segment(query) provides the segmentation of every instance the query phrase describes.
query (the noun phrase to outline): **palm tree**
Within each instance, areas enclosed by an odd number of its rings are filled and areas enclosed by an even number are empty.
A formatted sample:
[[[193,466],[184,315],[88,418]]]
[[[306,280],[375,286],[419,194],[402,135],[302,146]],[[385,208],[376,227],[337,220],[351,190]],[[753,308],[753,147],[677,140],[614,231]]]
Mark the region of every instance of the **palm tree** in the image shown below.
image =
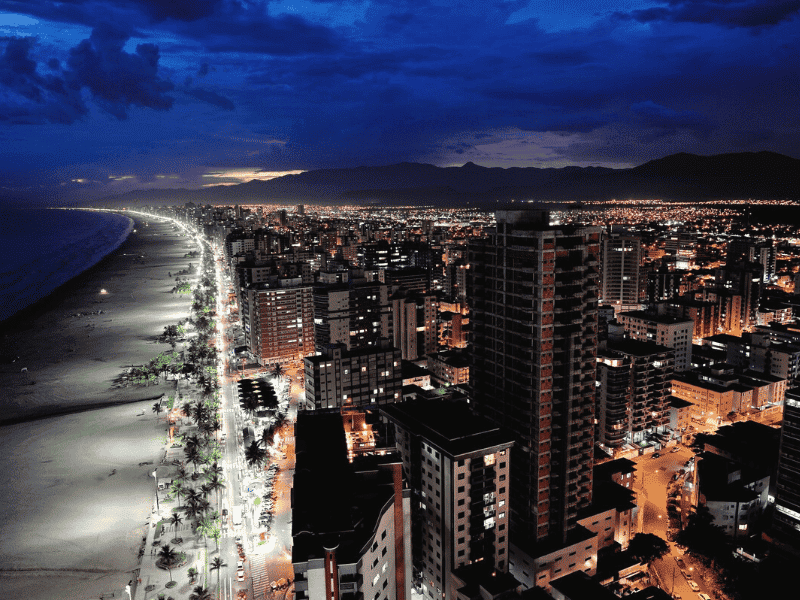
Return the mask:
[[[179,481],[173,481],[171,486],[170,493],[174,495],[179,501],[179,509],[181,505],[181,499],[185,494],[185,490],[182,482],[178,480]]]
[[[158,556],[164,565],[168,570],[170,577],[170,582],[172,582],[171,572],[171,568],[178,562],[179,556],[177,552],[172,548],[168,545],[164,545],[159,552]]]
[[[186,504],[183,508],[184,513],[190,518],[194,520],[198,519],[202,515],[203,511],[200,506],[199,502],[191,502]]]
[[[212,596],[210,590],[202,586],[195,586],[188,600],[211,600]]]
[[[220,504],[220,494],[221,490],[225,488],[224,480],[221,480],[219,476],[215,474],[209,481],[207,485],[211,492],[217,491],[217,501],[218,507]]]
[[[264,449],[268,448],[272,443],[274,439],[275,429],[273,424],[263,429],[260,442]]]
[[[258,442],[254,440],[245,450],[245,458],[248,464],[252,467],[257,467],[263,464],[266,458],[266,451],[259,446]]]
[[[169,521],[174,527],[175,529],[176,535],[177,537],[177,528],[183,521],[182,517],[177,513],[173,513],[172,516]]]
[[[223,471],[223,467],[216,462],[214,462],[210,465],[205,468],[205,474],[208,479],[212,479],[216,476],[222,475]]]
[[[158,420],[158,416],[163,410],[163,409],[160,402],[157,402],[153,405],[152,409],[154,413],[156,413]]]
[[[283,367],[280,363],[276,363],[273,368],[272,370],[272,374],[274,378],[278,378],[279,379],[283,377],[285,373],[285,371]]]
[[[221,569],[227,565],[218,555],[211,560],[210,565],[210,570],[217,570],[218,574],[218,590],[220,586],[220,573]]]
[[[179,481],[177,482],[182,482],[186,480],[188,478],[188,474],[183,466],[178,467],[178,472],[175,478]]]
[[[242,407],[245,412],[252,418],[258,410],[260,408],[261,404],[257,396],[253,395],[248,395],[243,398],[241,402]]]
[[[201,492],[195,488],[187,488],[184,494],[186,498],[187,503],[196,505],[200,500],[202,496]]]

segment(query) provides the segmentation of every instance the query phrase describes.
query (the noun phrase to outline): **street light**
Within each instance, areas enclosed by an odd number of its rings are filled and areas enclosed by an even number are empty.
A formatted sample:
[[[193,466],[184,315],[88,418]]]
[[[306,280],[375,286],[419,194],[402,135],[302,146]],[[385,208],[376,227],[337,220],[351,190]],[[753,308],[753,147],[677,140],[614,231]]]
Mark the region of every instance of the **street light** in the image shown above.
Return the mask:
[[[157,513],[160,513],[160,509],[158,495],[157,469],[156,471],[155,469],[151,474],[151,475],[154,479],[155,483],[155,493],[157,508]]]

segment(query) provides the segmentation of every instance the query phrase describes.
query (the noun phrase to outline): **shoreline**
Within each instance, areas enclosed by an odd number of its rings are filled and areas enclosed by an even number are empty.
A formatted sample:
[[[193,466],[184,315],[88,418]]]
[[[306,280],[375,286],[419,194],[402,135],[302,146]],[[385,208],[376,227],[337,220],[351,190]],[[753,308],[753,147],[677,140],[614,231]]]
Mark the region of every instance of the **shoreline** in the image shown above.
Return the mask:
[[[129,223],[126,229],[114,243],[113,247],[109,247],[103,256],[77,273],[72,277],[55,288],[45,295],[10,315],[0,320],[0,336],[17,329],[27,320],[34,318],[52,306],[54,295],[56,299],[59,294],[68,294],[70,286],[77,280],[91,271],[124,246],[136,228],[136,220],[129,215],[120,212],[113,214],[128,219]],[[82,212],[98,212],[85,208]],[[63,210],[61,209],[49,209],[53,210]]]
[[[154,398],[176,393],[173,380],[138,388],[115,387],[115,380],[130,364],[143,364],[170,346],[155,340],[165,327],[189,315],[190,296],[171,293],[176,273],[197,261],[184,255],[196,249],[192,240],[177,233],[170,222],[125,213],[134,220],[133,232],[105,257],[40,300],[0,323],[5,354],[20,357],[16,362],[0,364],[0,403],[4,409],[0,425],[7,464],[0,474],[0,595],[7,597],[85,599],[120,593],[139,567],[139,551],[152,513],[155,491],[151,472],[163,456],[166,435],[164,419],[149,410]]]

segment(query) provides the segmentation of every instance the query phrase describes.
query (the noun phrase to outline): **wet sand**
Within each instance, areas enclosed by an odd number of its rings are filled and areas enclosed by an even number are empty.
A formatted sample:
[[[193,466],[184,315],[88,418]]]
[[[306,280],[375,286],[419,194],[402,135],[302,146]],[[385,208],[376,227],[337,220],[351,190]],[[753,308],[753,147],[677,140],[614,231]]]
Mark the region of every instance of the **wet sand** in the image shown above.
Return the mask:
[[[170,222],[137,220],[134,233],[109,256],[0,329],[4,355],[20,358],[0,365],[0,439],[5,459],[0,478],[0,598],[85,599],[114,594],[119,598],[138,565],[138,552],[154,499],[154,481],[150,474],[161,458],[167,431],[163,420],[152,413],[153,398],[174,392],[173,382],[141,388],[116,388],[114,382],[127,366],[143,364],[170,346],[155,341],[164,328],[189,314],[190,296],[171,293],[176,272],[200,261],[184,255],[197,249],[192,241],[177,234]]]

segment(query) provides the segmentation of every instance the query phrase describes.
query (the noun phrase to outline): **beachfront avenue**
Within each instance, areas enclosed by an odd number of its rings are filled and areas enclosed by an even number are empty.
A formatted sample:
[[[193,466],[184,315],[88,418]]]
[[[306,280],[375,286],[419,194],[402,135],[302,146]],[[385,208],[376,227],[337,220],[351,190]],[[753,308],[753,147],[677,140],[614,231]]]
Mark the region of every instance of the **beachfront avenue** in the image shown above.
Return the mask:
[[[238,319],[227,301],[230,282],[222,271],[220,253],[196,232],[177,220],[172,223],[197,243],[200,268],[178,282],[193,296],[192,317],[180,321],[175,330],[177,341],[183,344],[178,372],[175,395],[152,405],[158,419],[165,412],[168,435],[162,461],[152,473],[156,496],[137,578],[131,582],[131,600],[167,597],[191,588],[192,593],[208,592],[223,600],[287,596],[292,578],[290,493],[293,464],[293,423],[296,416],[296,400],[290,397],[290,379],[279,372],[268,376],[279,397],[282,424],[262,445],[255,458],[244,450],[242,430],[257,425],[240,407],[236,390],[237,372],[230,362],[229,344],[236,341]]]
[[[222,436],[228,485],[225,491],[226,514],[223,518],[223,537],[221,551],[229,565],[219,598],[230,600],[234,598],[268,598],[288,595],[288,582],[292,580],[290,488],[293,471],[293,423],[296,416],[296,402],[290,397],[286,379],[279,370],[266,376],[278,395],[280,412],[286,417],[276,431],[274,418],[258,419],[242,410],[236,384],[240,376],[232,363],[230,349],[241,333],[235,304],[228,302],[231,282],[222,268],[223,260],[221,248],[214,248],[217,298],[219,365],[217,370],[220,379],[223,426]],[[255,434],[254,446],[246,447],[243,433],[247,427]]]
[[[145,369],[172,372],[176,393],[160,400],[152,407],[157,419],[166,420],[167,437],[162,459],[152,474],[155,493],[152,516],[140,555],[140,566],[137,577],[131,581],[131,600],[174,597],[211,595],[227,600],[262,597],[265,590],[272,594],[272,582],[276,580],[276,592],[286,594],[292,572],[289,494],[293,456],[285,447],[290,441],[294,411],[289,415],[289,397],[282,377],[272,378],[281,394],[286,422],[271,442],[262,449],[263,460],[246,463],[241,432],[247,421],[239,406],[232,379],[228,377],[228,338],[233,339],[235,322],[227,304],[227,286],[214,249],[196,232],[177,220],[172,223],[196,242],[199,267],[190,266],[178,281],[192,297],[191,316],[178,322],[172,338],[170,328],[165,328],[164,339],[172,344],[173,352]],[[257,518],[259,507],[270,507],[272,518],[268,521]],[[144,385],[149,384],[149,374],[143,374]],[[269,495],[264,494],[267,485],[272,489]]]

